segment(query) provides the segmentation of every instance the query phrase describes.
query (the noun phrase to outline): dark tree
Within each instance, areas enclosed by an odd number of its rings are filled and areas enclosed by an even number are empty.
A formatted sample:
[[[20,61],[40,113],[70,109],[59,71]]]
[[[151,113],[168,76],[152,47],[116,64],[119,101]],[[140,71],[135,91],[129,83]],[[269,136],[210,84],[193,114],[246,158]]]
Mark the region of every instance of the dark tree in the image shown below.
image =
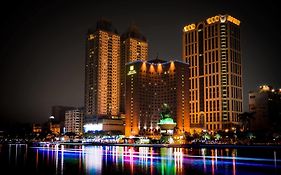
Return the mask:
[[[254,112],[245,112],[238,115],[239,119],[239,120],[242,126],[243,130],[243,131],[247,131],[250,130],[251,126],[251,120],[255,119],[254,118]]]

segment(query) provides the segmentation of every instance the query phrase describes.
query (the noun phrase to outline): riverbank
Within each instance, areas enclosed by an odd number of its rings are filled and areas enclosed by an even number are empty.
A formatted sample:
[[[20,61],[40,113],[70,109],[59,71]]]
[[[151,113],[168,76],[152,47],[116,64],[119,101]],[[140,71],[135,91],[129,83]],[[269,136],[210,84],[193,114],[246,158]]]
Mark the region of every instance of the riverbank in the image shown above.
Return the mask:
[[[261,149],[259,148],[266,149],[281,149],[281,145],[264,145],[266,144],[260,145],[262,144],[256,145],[244,145],[226,144],[128,144],[124,143],[120,144],[114,143],[93,143],[90,145],[103,146],[118,146],[137,147],[156,147],[156,148],[160,147],[164,147],[171,148],[169,147],[176,148],[235,148],[256,149]]]
[[[85,146],[112,146],[133,147],[147,147],[162,148],[160,147],[167,148],[209,148],[213,149],[220,148],[249,149],[280,149],[281,151],[281,145],[258,144],[247,145],[229,144],[139,144],[119,143],[103,143],[77,142],[33,142],[31,143],[1,143],[4,144],[27,144],[30,146],[37,146],[42,147],[55,145],[60,146],[58,145],[80,146],[84,145]]]

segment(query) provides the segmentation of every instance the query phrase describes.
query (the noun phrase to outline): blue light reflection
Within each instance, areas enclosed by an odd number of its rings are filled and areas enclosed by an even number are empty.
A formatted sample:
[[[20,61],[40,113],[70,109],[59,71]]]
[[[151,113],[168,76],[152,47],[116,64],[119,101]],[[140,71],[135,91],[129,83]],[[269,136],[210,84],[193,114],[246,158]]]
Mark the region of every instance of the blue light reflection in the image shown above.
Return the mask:
[[[195,174],[230,174],[234,175],[247,174],[281,174],[281,165],[280,152],[272,151],[272,157],[256,157],[238,156],[239,150],[233,149],[229,150],[215,149],[198,149],[176,148],[164,148],[142,147],[131,147],[109,146],[81,146],[74,148],[61,147],[53,146],[55,147],[43,148],[33,148],[37,151],[36,156],[36,160],[37,164],[40,156],[48,162],[50,158],[54,157],[56,172],[61,172],[58,174],[65,174],[66,169],[70,166],[71,162],[77,162],[73,164],[79,172],[82,172],[86,174],[105,174],[109,173],[114,174],[126,173],[135,174]]]

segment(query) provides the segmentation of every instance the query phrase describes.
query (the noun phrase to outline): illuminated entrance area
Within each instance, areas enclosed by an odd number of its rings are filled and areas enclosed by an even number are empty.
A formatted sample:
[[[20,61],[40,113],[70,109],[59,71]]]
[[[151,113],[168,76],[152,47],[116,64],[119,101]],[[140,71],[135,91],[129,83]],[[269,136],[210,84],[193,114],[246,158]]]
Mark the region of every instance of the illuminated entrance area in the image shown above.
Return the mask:
[[[171,116],[169,107],[165,102],[162,107],[162,112],[160,113],[161,117],[160,122],[158,124],[159,128],[160,126],[161,132],[160,130],[161,136],[160,143],[167,143],[169,144],[174,143],[173,137],[172,137],[174,133],[174,129],[176,126],[176,124]]]

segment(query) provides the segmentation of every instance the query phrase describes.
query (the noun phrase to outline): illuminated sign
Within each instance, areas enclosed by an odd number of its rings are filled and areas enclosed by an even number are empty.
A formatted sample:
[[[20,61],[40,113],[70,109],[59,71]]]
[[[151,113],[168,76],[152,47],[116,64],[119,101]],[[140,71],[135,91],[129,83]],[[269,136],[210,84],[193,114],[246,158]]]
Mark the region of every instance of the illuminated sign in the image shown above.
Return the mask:
[[[184,27],[184,32],[190,31],[195,29],[196,25],[195,24],[191,24]]]
[[[132,75],[137,73],[135,69],[134,71],[134,66],[132,66],[134,65],[130,66],[130,69],[128,73],[126,74],[128,75]]]
[[[206,20],[208,24],[210,24],[220,21],[220,16],[216,15],[218,16],[211,17]]]
[[[227,20],[226,16],[220,16],[220,22],[222,23],[226,22],[226,18]]]
[[[101,131],[103,127],[103,125],[101,124],[85,124],[84,126],[84,130],[85,132],[92,131]]]
[[[207,24],[212,24],[218,22],[224,23],[224,22],[228,21],[233,23],[239,26],[240,25],[240,21],[237,19],[229,15],[227,16],[221,15],[219,16],[218,14],[217,16],[211,17],[206,20]]]
[[[240,25],[240,21],[237,19],[231,16],[228,16],[227,19],[227,21],[229,21],[239,26]]]

